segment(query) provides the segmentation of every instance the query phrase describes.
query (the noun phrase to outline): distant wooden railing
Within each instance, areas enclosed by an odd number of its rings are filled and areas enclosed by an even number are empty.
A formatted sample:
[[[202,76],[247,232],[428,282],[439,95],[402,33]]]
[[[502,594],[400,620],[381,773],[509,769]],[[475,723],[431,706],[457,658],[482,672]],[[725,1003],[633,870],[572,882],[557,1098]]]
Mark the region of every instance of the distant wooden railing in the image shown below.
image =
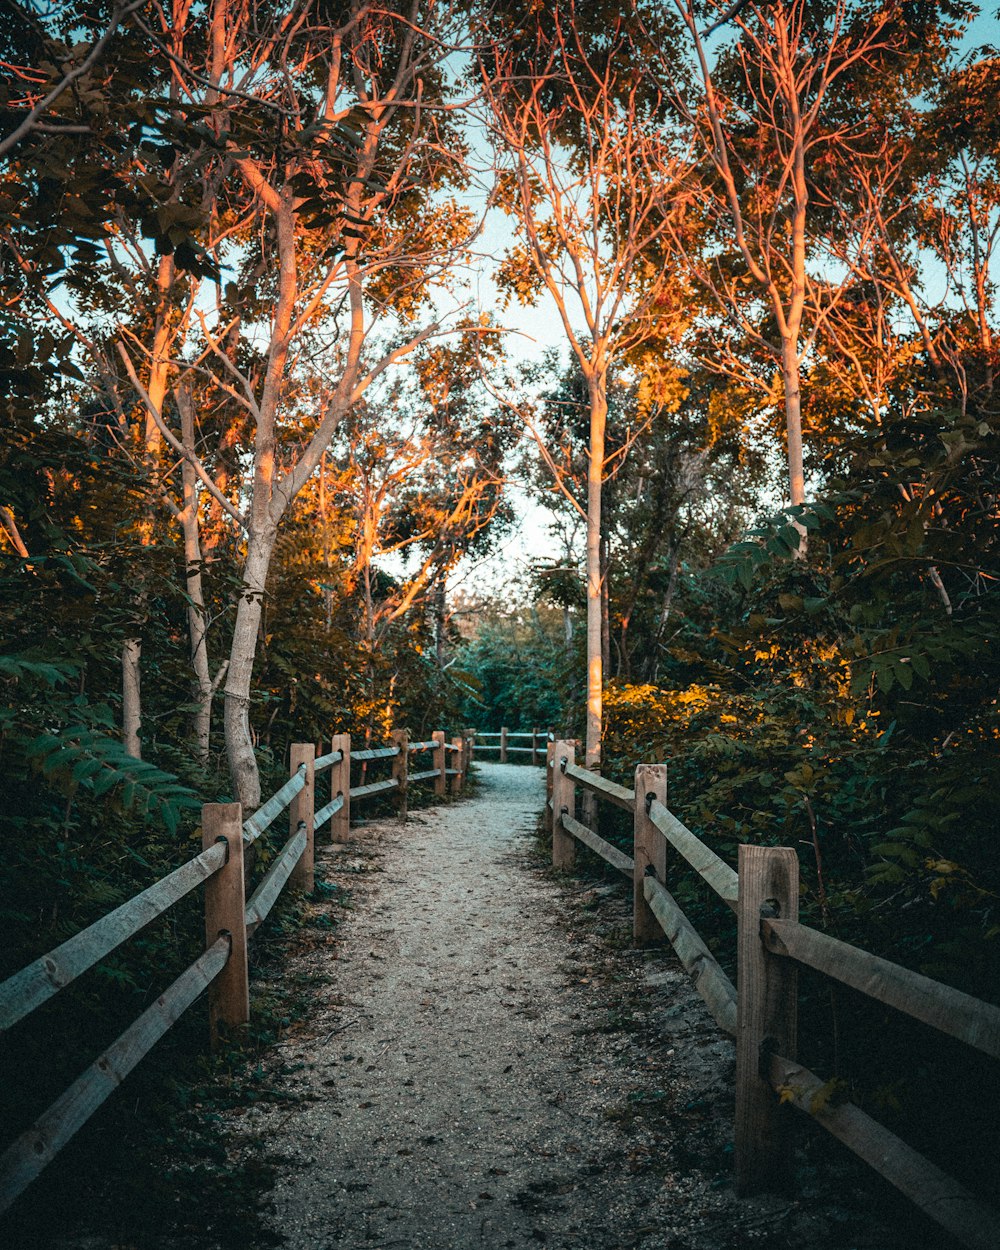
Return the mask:
[[[554,738],[553,731],[536,728],[529,731],[513,731],[504,726],[498,731],[486,731],[472,730],[474,748],[481,751],[499,751],[499,763],[510,763],[509,756],[513,754],[529,755],[531,765],[541,765],[544,761],[546,743]],[[514,739],[530,739],[530,746],[511,745]],[[495,738],[496,742],[486,741]]]
[[[434,779],[434,795],[458,794],[464,787],[471,750],[466,734],[447,742],[445,733],[436,731],[428,741],[409,743],[406,730],[394,731],[391,745],[352,752],[350,734],[334,735],[329,753],[318,757],[312,742],[291,746],[289,780],[244,822],[240,803],[203,805],[201,853],[0,984],[0,1031],[11,1028],[204,882],[206,949],[140,1017],[0,1156],[0,1214],[7,1209],[200,995],[208,989],[210,1042],[215,1049],[226,1031],[247,1023],[250,1017],[247,942],[267,917],[286,884],[310,894],[314,887],[314,834],[331,821],[331,842],[348,836],[352,801],[394,791],[400,817],[405,819],[409,784]],[[287,808],[290,835],[249,899],[245,899],[244,848],[253,844]],[[390,778],[351,786],[351,764],[392,760]],[[330,769],[332,797],[317,811],[315,805],[315,777]],[[434,767],[411,772],[410,754],[430,752]]]
[[[641,945],[665,933],[719,1026],[736,1039],[736,1176],[738,1191],[744,1195],[786,1183],[791,1174],[792,1136],[785,1101],[811,1116],[960,1242],[974,1250],[996,1250],[1000,1245],[1000,1215],[859,1108],[818,1097],[824,1081],[797,1062],[797,967],[808,967],[1000,1059],[1000,1009],[798,922],[799,869],[796,851],[784,847],[740,846],[737,871],[727,864],[666,808],[666,765],[638,765],[632,791],[575,764],[575,742],[559,740],[548,744],[546,826],[551,831],[553,866],[572,869],[578,840],[633,881],[633,936]],[[732,983],[667,888],[667,848],[671,846],[737,916],[737,987]],[[576,818],[576,785],[633,815],[633,854],[630,858]]]

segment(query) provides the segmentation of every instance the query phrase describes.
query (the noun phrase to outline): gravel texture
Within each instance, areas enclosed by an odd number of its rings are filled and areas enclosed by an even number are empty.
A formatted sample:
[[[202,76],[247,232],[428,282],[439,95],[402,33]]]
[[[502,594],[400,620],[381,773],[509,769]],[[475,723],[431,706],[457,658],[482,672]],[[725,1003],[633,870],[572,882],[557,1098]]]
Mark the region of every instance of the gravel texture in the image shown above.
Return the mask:
[[[321,975],[310,1015],[275,1051],[268,1078],[286,1093],[285,1101],[250,1108],[227,1122],[230,1156],[248,1165],[264,1154],[280,1162],[265,1221],[294,1250],[359,1247],[465,1250],[470,1247],[563,1247],[722,1250],[727,1247],[886,1247],[897,1244],[882,1226],[850,1214],[852,1178],[838,1178],[842,1191],[737,1201],[731,1187],[732,1045],[715,1027],[670,951],[631,948],[628,887],[612,878],[595,884],[550,873],[539,856],[535,827],[544,800],[543,775],[537,769],[482,764],[475,798],[353,830],[350,844],[320,854],[320,876],[351,893],[351,908],[328,945],[295,953],[284,975]]]

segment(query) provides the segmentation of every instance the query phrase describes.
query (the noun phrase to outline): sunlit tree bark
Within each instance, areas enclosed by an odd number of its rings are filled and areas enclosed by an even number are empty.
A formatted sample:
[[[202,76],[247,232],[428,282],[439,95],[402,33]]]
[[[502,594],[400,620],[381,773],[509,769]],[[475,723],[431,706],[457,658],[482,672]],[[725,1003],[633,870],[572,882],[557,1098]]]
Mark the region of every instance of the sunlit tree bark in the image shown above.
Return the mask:
[[[889,9],[864,12],[846,0],[835,0],[820,15],[806,0],[782,4],[715,5],[725,32],[734,36],[722,49],[708,47],[701,9],[688,0],[672,0],[686,31],[695,66],[696,91],[680,72],[673,48],[661,48],[660,74],[671,83],[680,114],[697,140],[710,172],[704,182],[702,208],[710,237],[687,260],[729,325],[729,333],[706,361],[767,395],[772,386],[751,357],[773,361],[781,380],[790,504],[801,505],[806,497],[802,428],[803,366],[851,274],[840,280],[824,237],[826,211],[815,203],[815,175],[818,163],[863,137],[867,122],[839,116],[834,97],[843,80],[890,47]],[[869,249],[874,228],[870,219],[856,219],[849,243],[856,257]],[[734,250],[740,263],[730,263]]]
[[[652,339],[668,340],[682,323],[678,284],[667,256],[667,244],[683,214],[686,155],[665,123],[663,97],[642,87],[644,47],[622,14],[586,13],[572,0],[523,14],[515,33],[500,18],[489,28],[478,58],[480,81],[502,166],[502,203],[515,217],[521,240],[500,271],[506,287],[527,302],[544,292],[556,308],[562,328],[586,383],[589,406],[589,447],[585,504],[569,497],[586,522],[587,685],[585,763],[599,769],[603,702],[601,524],[610,370]]]
[[[250,717],[254,660],[271,557],[286,509],[315,470],[341,420],[377,378],[441,328],[425,311],[429,290],[475,229],[470,212],[445,195],[450,180],[461,175],[464,146],[442,102],[447,49],[456,43],[464,18],[446,2],[411,0],[379,8],[352,0],[333,13],[313,1],[251,8],[218,0],[201,7],[175,0],[166,5],[131,6],[120,27],[141,55],[138,78],[109,61],[99,131],[58,111],[74,93],[63,90],[54,107],[61,134],[93,145],[107,194],[87,270],[74,271],[70,300],[55,301],[25,253],[22,272],[51,314],[75,337],[80,355],[136,426],[134,458],[152,490],[178,520],[185,549],[197,708],[195,738],[203,759],[208,701],[215,682],[206,666],[204,593],[197,588],[204,556],[242,544],[242,591],[236,600],[225,692],[225,739],[235,791],[246,807],[255,807],[260,793]],[[126,739],[139,751],[139,629],[126,638],[123,671]],[[199,513],[207,513],[207,543],[199,543]],[[32,143],[46,130],[32,121]],[[118,35],[102,52],[114,57]]]
[[[312,6],[274,15],[274,22],[261,29],[241,10],[212,6],[214,43],[226,49],[226,70],[210,88],[223,150],[216,168],[229,205],[240,205],[258,242],[248,247],[222,316],[267,325],[250,372],[220,346],[224,327],[213,330],[202,315],[203,356],[212,361],[252,423],[252,470],[245,507],[238,508],[216,488],[203,464],[168,427],[161,409],[158,422],[165,441],[195,467],[202,484],[245,532],[245,554],[225,686],[225,738],[233,784],[245,807],[259,802],[259,782],[250,721],[253,667],[270,564],[283,515],[314,471],[339,424],[375,379],[439,329],[436,323],[412,329],[412,317],[436,268],[462,244],[471,227],[468,215],[453,207],[420,215],[414,179],[424,180],[423,193],[442,183],[458,168],[462,151],[441,144],[441,125],[426,108],[425,94],[435,81],[443,51],[426,24],[440,31],[451,16],[442,5],[411,3],[398,13],[354,2],[333,30]],[[378,311],[399,307],[401,297],[410,304],[410,324],[387,349],[372,352],[369,336]],[[277,146],[263,139],[247,100],[278,121],[288,140]],[[205,96],[198,73],[178,58],[173,63],[191,99]],[[303,373],[298,349],[307,344],[319,371]],[[343,332],[333,340],[324,326],[326,317],[343,318]],[[305,78],[317,85],[311,95],[295,88]]]

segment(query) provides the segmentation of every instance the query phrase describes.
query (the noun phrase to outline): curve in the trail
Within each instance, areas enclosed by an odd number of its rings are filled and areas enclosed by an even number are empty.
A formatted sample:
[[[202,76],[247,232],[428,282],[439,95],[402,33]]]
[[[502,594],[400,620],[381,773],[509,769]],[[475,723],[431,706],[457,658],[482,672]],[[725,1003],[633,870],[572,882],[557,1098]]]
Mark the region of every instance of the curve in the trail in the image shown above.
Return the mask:
[[[593,932],[595,896],[539,870],[533,834],[544,799],[543,773],[533,768],[479,764],[477,797],[353,831],[351,844],[326,857],[323,872],[336,883],[356,883],[356,899],[330,955],[329,982],[319,993],[306,1037],[286,1042],[279,1055],[289,1093],[303,1097],[291,1106],[254,1107],[234,1131],[234,1150],[284,1158],[267,1220],[292,1250],[358,1247],[464,1250],[471,1247],[703,1248],[750,1244],[728,1238],[744,1222],[789,1218],[783,1199],[737,1205],[728,1182],[730,1052],[673,961],[629,948],[628,898],[619,884],[601,891],[614,916],[610,936]],[[316,971],[316,951],[295,955],[287,975]],[[798,1227],[788,1244],[821,1245],[821,1229]],[[637,1003],[654,1024],[643,1037]]]

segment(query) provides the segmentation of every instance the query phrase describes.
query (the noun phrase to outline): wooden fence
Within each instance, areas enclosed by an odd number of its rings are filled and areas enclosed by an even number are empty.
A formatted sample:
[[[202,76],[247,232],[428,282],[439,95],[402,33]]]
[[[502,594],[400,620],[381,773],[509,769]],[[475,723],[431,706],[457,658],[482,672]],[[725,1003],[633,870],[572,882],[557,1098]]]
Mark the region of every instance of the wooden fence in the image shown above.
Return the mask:
[[[548,743],[546,824],[552,835],[552,861],[561,870],[573,867],[577,842],[583,843],[633,882],[634,939],[641,944],[665,934],[717,1022],[736,1042],[736,1182],[741,1195],[787,1183],[792,1171],[790,1105],[811,1116],[966,1247],[994,1250],[1000,1245],[1000,1215],[852,1103],[834,1105],[821,1095],[825,1082],[797,1062],[797,968],[808,967],[996,1058],[1000,1058],[1000,1009],[798,922],[799,871],[796,851],[783,847],[741,846],[735,871],[682,823],[666,806],[666,765],[638,765],[632,790],[613,783],[575,763],[575,742],[556,741]],[[737,986],[732,983],[667,888],[669,847],[735,912],[737,930]],[[633,814],[633,855],[628,856],[577,819],[576,787]]]
[[[203,883],[205,887],[205,950],[0,1157],[0,1214],[7,1209],[179,1018],[207,988],[211,1046],[217,1047],[226,1032],[250,1021],[247,945],[287,884],[305,892],[313,891],[314,836],[329,821],[331,842],[347,835],[352,804],[380,793],[394,793],[400,817],[406,817],[408,786],[433,779],[435,795],[458,794],[464,786],[470,752],[466,735],[447,741],[444,732],[435,732],[429,740],[410,743],[406,731],[395,731],[390,745],[352,752],[349,734],[334,735],[329,753],[318,757],[313,743],[292,745],[289,780],[246,821],[239,803],[205,805],[202,810],[202,849],[201,853],[0,984],[0,1031],[12,1027]],[[290,835],[248,900],[245,896],[244,853],[287,808]],[[352,764],[368,764],[390,760],[391,774],[386,779],[351,784]],[[330,770],[330,800],[316,810],[316,778]],[[411,755],[430,754],[431,768],[411,770]]]
[[[531,765],[539,765],[544,762],[546,743],[554,739],[554,731],[535,728],[530,731],[512,731],[503,726],[499,731],[484,731],[472,730],[473,744],[478,751],[499,751],[499,763],[511,762],[510,755],[528,755]],[[530,739],[530,745],[513,745],[515,739]]]

